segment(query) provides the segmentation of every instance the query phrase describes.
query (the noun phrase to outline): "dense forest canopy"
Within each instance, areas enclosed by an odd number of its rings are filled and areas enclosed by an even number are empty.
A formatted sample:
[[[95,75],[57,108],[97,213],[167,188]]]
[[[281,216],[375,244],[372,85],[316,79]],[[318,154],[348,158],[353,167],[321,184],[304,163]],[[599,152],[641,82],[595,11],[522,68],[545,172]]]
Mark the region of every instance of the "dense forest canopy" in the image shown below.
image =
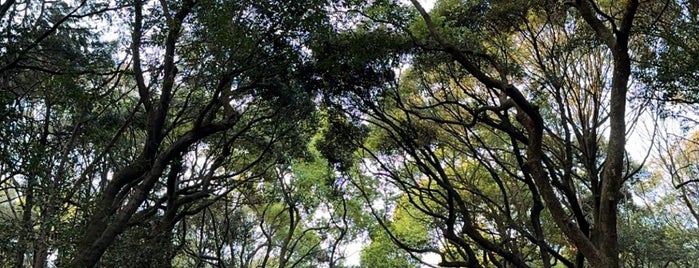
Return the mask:
[[[699,109],[699,2],[668,0],[441,0],[424,7],[420,1],[377,0],[241,1],[211,0],[24,1],[4,0],[0,9],[0,267],[608,267],[691,267],[699,257]]]

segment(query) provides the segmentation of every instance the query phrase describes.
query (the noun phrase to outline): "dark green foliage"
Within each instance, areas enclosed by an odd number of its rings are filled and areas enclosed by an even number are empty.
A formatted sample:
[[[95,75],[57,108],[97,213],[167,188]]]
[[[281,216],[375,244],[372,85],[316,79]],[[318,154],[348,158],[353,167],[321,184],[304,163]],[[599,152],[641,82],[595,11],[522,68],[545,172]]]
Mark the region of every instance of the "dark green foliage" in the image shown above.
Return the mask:
[[[385,29],[363,30],[355,32],[316,36],[323,39],[313,41],[311,45],[313,59],[302,70],[308,75],[306,82],[309,88],[322,89],[324,98],[328,104],[335,105],[340,98],[347,98],[369,100],[374,100],[381,97],[383,88],[396,78],[393,70],[398,67],[402,54],[408,51],[411,47],[411,42],[404,37],[396,36]],[[355,107],[360,110],[366,107]]]
[[[647,20],[638,30],[641,36],[637,45],[639,64],[635,72],[639,79],[643,82],[642,91],[639,95],[653,100],[670,101],[666,103],[695,103],[699,102],[699,53],[697,48],[699,32],[697,7],[691,2],[681,2],[669,1],[665,3],[659,3],[649,6],[649,12]],[[661,10],[665,10],[661,17],[657,15]]]
[[[316,142],[315,146],[324,158],[337,167],[339,171],[347,172],[351,168],[355,160],[354,154],[368,134],[368,130],[366,126],[354,123],[343,117],[339,114],[331,113],[328,118],[327,127],[320,132],[321,138]]]

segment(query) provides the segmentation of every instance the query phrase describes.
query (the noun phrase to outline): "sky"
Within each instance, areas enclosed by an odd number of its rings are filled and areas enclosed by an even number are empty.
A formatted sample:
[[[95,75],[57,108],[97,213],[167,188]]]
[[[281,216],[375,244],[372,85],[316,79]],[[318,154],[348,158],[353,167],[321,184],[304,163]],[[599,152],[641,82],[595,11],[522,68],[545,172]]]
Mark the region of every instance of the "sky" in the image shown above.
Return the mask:
[[[437,0],[418,0],[423,7],[424,9],[428,11],[432,9],[436,1]],[[409,0],[403,0],[404,2],[409,3]]]

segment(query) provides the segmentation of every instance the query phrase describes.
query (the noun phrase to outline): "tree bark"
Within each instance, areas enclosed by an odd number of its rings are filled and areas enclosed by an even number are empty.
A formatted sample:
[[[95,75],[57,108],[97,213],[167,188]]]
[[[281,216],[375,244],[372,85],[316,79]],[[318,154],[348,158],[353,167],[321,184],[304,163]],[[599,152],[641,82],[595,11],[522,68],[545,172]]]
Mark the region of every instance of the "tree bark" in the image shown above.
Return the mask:
[[[151,100],[151,95],[144,81],[140,55],[142,16],[143,2],[136,0],[134,6],[134,25],[132,39],[133,64],[139,95],[147,113],[147,135],[141,153],[131,165],[118,172],[114,177],[100,197],[96,208],[78,248],[80,253],[72,260],[71,267],[94,267],[106,250],[113,242],[116,237],[124,231],[128,222],[147,196],[163,173],[165,168],[173,159],[181,157],[180,153],[197,140],[225,129],[226,125],[209,125],[188,132],[178,138],[176,142],[167,147],[163,148],[163,131],[171,100],[176,70],[174,63],[175,51],[175,46],[180,34],[182,21],[188,16],[195,4],[195,1],[185,1],[175,17],[167,23],[169,28],[165,44],[166,49],[164,57],[164,79],[159,100],[155,108]],[[127,197],[118,198],[119,194]]]
[[[609,29],[598,17],[599,12],[592,7],[596,4],[591,0],[578,0],[575,4],[583,18],[594,31],[597,37],[605,43],[612,52],[614,64],[610,98],[610,114],[609,118],[610,126],[610,133],[603,173],[601,177],[598,202],[599,206],[595,219],[595,226],[593,235],[596,244],[607,261],[608,267],[615,268],[620,267],[617,225],[617,213],[620,189],[623,183],[623,174],[626,134],[625,113],[628,84],[631,71],[631,63],[628,44],[634,17],[639,4],[638,0],[630,0],[626,5],[621,22],[618,28]]]

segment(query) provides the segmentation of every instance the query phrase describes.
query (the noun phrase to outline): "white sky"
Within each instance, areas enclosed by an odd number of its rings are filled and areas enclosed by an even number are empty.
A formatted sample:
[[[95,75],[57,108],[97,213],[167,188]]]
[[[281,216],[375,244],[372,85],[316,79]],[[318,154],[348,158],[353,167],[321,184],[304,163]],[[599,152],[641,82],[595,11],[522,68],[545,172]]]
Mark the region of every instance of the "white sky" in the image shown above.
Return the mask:
[[[419,0],[420,3],[424,9],[428,11],[432,9],[436,1],[437,0]],[[409,4],[410,4],[409,0],[401,0]]]

